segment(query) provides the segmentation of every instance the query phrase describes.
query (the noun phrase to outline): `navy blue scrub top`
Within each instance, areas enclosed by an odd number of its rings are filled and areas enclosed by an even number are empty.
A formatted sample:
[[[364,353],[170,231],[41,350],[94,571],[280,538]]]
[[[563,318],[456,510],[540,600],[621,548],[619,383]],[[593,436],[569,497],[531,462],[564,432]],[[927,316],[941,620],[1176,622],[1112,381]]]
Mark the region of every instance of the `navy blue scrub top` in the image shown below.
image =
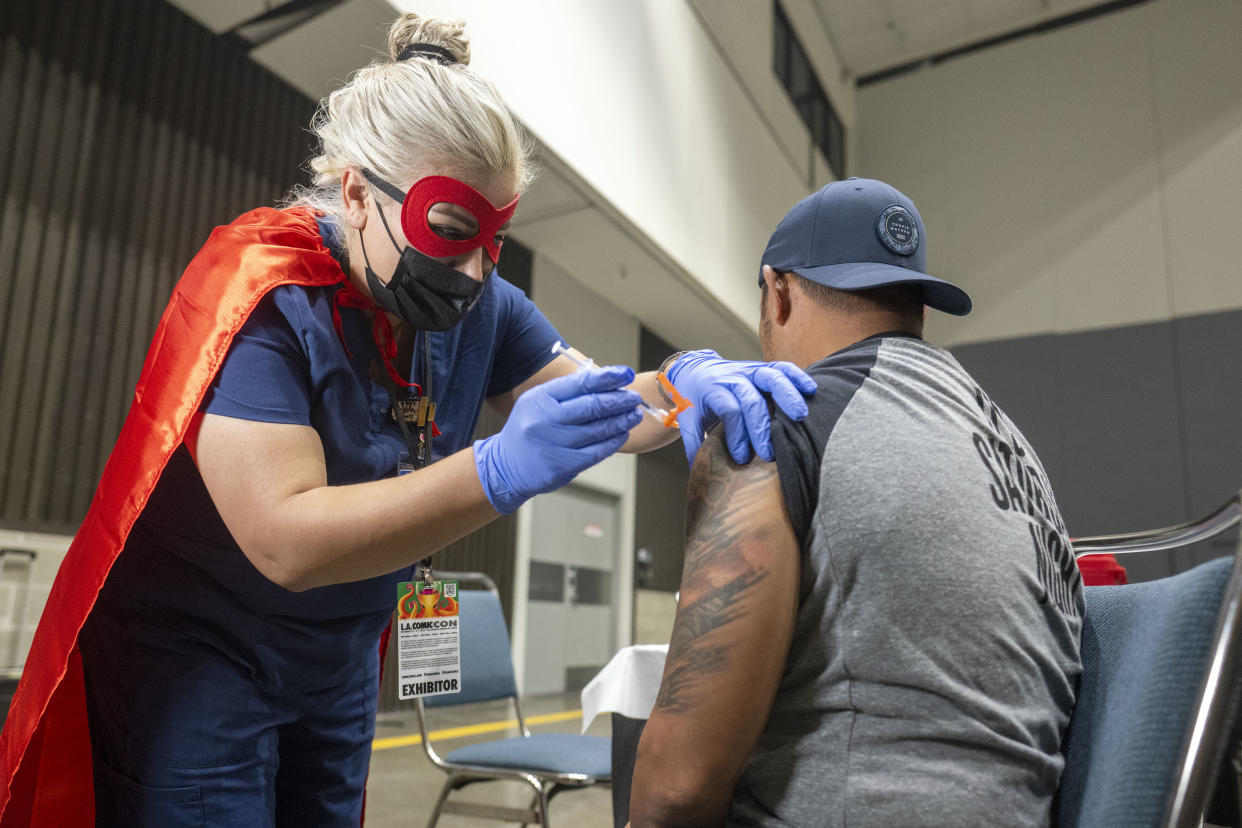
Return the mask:
[[[294,593],[269,581],[252,566],[225,528],[184,445],[176,451],[109,576],[104,593],[157,622],[192,628],[247,670],[271,692],[294,692],[332,686],[350,673],[348,665],[373,647],[396,602],[398,581],[410,579],[411,567],[380,577]],[[312,426],[322,441],[330,486],[377,480],[392,474],[406,445],[390,414],[387,390],[370,379],[371,361],[378,360],[369,322],[361,309],[340,308],[348,356],[333,325],[334,295],[338,287],[279,286],[264,297],[237,336],[202,405],[202,411],[247,420]],[[469,446],[484,399],[516,388],[550,361],[558,332],[520,290],[493,273],[473,310],[451,331],[419,334],[412,380],[425,383],[422,336],[430,336],[433,397],[438,405],[436,420],[442,434],[433,441],[434,460]],[[320,227],[331,250],[337,251],[331,225]]]

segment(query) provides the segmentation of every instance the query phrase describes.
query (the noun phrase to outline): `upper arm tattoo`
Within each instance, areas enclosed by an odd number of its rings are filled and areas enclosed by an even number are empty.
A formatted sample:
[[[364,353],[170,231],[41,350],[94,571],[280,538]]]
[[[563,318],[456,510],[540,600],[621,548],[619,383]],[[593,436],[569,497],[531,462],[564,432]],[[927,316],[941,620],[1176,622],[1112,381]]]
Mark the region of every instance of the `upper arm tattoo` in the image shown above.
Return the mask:
[[[700,683],[725,670],[728,662],[727,641],[713,640],[713,634],[761,609],[750,604],[755,589],[767,576],[765,547],[779,521],[786,521],[774,464],[757,460],[740,466],[733,462],[719,433],[709,435],[694,463],[688,493],[685,560],[681,586],[681,602],[669,649],[666,671],[654,708],[667,713],[685,712],[691,707],[689,696]]]

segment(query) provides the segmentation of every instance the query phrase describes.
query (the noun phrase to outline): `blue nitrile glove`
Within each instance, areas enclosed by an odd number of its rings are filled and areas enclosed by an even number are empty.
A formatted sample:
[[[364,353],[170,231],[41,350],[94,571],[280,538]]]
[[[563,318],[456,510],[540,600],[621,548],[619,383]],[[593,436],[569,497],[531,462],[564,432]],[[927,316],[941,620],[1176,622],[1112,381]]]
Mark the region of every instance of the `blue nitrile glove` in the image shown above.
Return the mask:
[[[795,420],[802,420],[809,413],[804,397],[813,394],[817,386],[810,376],[790,362],[731,361],[723,359],[713,350],[697,350],[682,355],[666,371],[669,380],[694,406],[683,411],[678,418],[684,448],[691,465],[707,428],[718,418],[723,422],[726,441],[731,455],[738,464],[749,462],[752,446],[761,459],[770,461],[774,458],[770,437],[770,418],[767,403],[760,392],[767,392],[785,414]]]
[[[616,452],[625,442],[631,429],[642,421],[641,396],[623,388],[635,379],[633,370],[625,365],[591,369],[557,378],[528,390],[518,398],[501,432],[473,444],[477,472],[488,500],[498,512],[508,515],[533,495],[558,489],[584,470]]]

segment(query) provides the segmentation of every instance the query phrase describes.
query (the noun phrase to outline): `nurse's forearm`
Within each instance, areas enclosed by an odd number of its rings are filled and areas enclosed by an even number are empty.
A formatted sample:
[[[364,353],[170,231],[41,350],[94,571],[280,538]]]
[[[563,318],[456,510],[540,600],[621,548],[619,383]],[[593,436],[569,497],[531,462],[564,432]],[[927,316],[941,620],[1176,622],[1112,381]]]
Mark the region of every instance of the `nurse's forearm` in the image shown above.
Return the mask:
[[[207,414],[196,417],[185,439],[215,507],[241,550],[262,574],[277,584],[295,591],[385,574],[400,569],[498,517],[482,490],[471,449],[465,449],[412,474],[352,485],[328,486],[323,447],[315,430],[306,426],[264,423]]]
[[[666,427],[649,415],[644,415],[643,421],[631,431],[629,436],[621,451],[629,453],[640,453],[659,448],[679,438],[680,433],[677,427]],[[642,396],[644,401],[655,408],[669,410],[670,406],[659,394],[655,371],[649,371],[637,375],[634,380],[628,387]]]
[[[394,478],[346,486],[323,486],[290,496],[275,507],[271,529],[253,544],[253,551],[244,550],[261,572],[280,585],[295,591],[382,575],[402,568],[437,551],[499,517],[487,499],[478,478],[471,448],[466,448],[422,470]]]
[[[422,470],[394,478],[346,486],[329,486],[323,445],[317,430],[307,425],[260,422],[211,414],[198,416],[185,437],[207,489],[229,531],[247,557],[269,579],[293,591],[390,573],[434,552],[538,494],[558,488],[586,469],[618,450],[641,420],[638,396],[622,388],[635,378],[630,368],[596,368],[555,378],[520,394],[501,432]]]

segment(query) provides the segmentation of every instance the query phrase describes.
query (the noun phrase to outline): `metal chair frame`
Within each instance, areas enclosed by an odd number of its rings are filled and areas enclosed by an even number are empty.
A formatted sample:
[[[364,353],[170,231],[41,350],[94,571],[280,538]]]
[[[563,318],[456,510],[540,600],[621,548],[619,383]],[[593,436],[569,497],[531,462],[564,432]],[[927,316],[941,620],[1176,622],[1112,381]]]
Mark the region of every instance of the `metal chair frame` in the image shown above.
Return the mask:
[[[1242,685],[1242,574],[1242,542],[1241,538],[1234,553],[1234,564],[1218,615],[1208,670],[1201,685],[1184,752],[1180,759],[1176,784],[1167,807],[1164,825],[1179,828],[1196,828],[1201,825],[1218,766],[1227,744],[1229,720]],[[1242,521],[1242,491],[1205,518],[1170,527],[1142,532],[1080,538],[1073,541],[1076,558],[1097,554],[1128,554],[1180,548],[1219,535]],[[1242,791],[1242,775],[1240,771],[1239,787]]]
[[[610,784],[610,780],[587,774],[550,772],[541,770],[524,771],[512,768],[459,763],[446,760],[436,751],[431,742],[424,702],[420,697],[416,702],[416,709],[424,750],[429,760],[450,775],[443,786],[426,827],[433,828],[442,814],[456,814],[488,819],[520,822],[523,828],[528,824],[548,826],[548,804],[555,795],[565,790]],[[449,795],[473,782],[508,780],[523,782],[532,788],[534,794],[531,805],[525,809],[470,803],[448,802]],[[481,585],[499,599],[499,592],[494,582],[485,573],[437,571],[436,578]],[[511,696],[521,734],[525,738],[531,738],[519,694]]]

